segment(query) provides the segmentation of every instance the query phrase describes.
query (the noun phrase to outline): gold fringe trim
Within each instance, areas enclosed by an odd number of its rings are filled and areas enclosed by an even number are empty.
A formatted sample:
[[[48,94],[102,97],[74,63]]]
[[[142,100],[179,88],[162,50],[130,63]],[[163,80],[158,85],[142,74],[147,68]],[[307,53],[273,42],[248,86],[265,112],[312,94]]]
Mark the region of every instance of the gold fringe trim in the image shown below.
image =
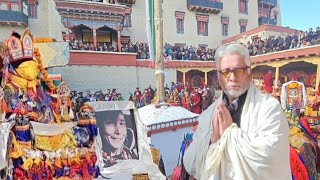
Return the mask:
[[[42,73],[41,81],[44,81],[47,86],[49,87],[51,91],[55,91],[56,90],[56,86],[54,85],[52,80],[48,78],[48,73],[44,67],[42,61],[40,52],[38,48],[35,48],[34,51],[36,58],[36,59],[38,62],[38,70],[39,68],[41,75]]]

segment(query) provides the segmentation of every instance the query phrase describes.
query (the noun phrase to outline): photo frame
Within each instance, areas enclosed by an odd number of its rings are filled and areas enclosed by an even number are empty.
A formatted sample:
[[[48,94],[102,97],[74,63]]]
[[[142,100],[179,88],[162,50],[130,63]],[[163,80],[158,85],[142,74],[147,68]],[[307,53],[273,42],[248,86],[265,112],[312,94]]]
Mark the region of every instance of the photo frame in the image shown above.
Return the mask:
[[[159,169],[157,165],[153,163],[152,158],[150,147],[150,140],[147,136],[147,130],[145,126],[141,120],[139,113],[137,109],[134,105],[132,101],[97,101],[93,102],[88,102],[86,103],[94,109],[96,116],[96,122],[98,130],[98,134],[95,143],[95,147],[99,166],[101,175],[105,177],[110,177],[114,175],[118,174],[124,170],[130,170],[132,174],[147,174],[151,177],[161,180],[165,180],[166,179]],[[122,158],[115,160],[112,162],[108,161],[108,156],[103,156],[104,152],[110,147],[103,147],[107,145],[102,139],[106,137],[105,132],[102,131],[104,126],[102,122],[104,118],[100,117],[106,117],[105,113],[112,113],[114,110],[114,117],[117,117],[115,112],[120,111],[124,113],[124,119],[128,121],[130,118],[131,126],[130,123],[125,123],[129,130],[127,132],[128,136],[134,135],[134,143],[124,139],[122,139],[123,143],[133,152],[137,152],[136,156],[130,154],[132,158]],[[112,123],[111,117],[107,122],[110,124]],[[116,135],[121,135],[118,131]],[[122,144],[120,143],[116,143],[117,145]]]
[[[137,125],[133,109],[117,108],[119,109],[109,108],[107,105],[111,103],[104,103],[104,105],[99,103],[104,106],[99,106],[99,109],[95,110],[96,118],[96,124],[98,129],[98,133],[101,140],[100,151],[101,149],[101,157],[103,161],[103,169],[114,165],[122,161],[134,159],[135,160],[139,160],[138,134],[137,133]]]

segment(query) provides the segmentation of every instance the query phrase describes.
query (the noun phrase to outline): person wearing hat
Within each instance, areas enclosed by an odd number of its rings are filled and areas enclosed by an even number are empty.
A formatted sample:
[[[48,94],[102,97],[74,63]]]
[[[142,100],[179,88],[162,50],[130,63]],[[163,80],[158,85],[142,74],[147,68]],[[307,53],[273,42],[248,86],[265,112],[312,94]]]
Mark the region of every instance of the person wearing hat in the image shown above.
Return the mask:
[[[35,55],[33,44],[33,36],[27,28],[22,35],[18,34],[17,32],[13,32],[8,40],[1,44],[1,59],[6,61],[1,62],[1,67],[4,74],[4,78],[2,82],[2,86],[9,92],[13,94],[15,93],[14,89],[18,89],[22,90],[23,94],[27,94],[31,99],[35,100],[38,95],[42,95],[39,89],[40,84],[39,84],[37,79],[39,71],[38,67],[39,65]],[[9,86],[11,88],[5,88]]]
[[[100,112],[96,114],[97,124],[101,138],[102,142],[102,153],[104,162],[107,167],[116,164],[119,160],[138,159],[136,140],[134,130],[132,129],[133,123],[132,125],[130,113],[129,111],[114,110],[116,111],[108,111]]]

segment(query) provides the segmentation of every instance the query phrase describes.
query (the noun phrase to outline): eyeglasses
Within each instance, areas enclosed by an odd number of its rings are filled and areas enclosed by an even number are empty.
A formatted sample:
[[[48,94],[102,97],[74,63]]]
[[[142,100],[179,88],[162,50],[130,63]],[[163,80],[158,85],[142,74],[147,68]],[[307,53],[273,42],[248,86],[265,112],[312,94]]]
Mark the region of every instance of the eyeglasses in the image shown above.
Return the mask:
[[[242,68],[237,68],[232,70],[228,69],[223,70],[219,71],[217,71],[221,74],[222,74],[223,77],[228,78],[230,77],[231,73],[232,73],[237,77],[243,76],[245,70],[251,67],[246,66],[248,67]]]

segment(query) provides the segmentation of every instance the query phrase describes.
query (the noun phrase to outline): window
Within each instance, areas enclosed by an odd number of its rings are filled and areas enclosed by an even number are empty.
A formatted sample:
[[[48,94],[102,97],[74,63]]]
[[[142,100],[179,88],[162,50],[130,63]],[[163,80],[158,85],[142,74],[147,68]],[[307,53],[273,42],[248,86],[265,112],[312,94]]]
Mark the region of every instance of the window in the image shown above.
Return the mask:
[[[184,34],[184,21],[185,13],[183,12],[176,11],[175,14],[176,21],[176,25],[177,33],[180,34]]]
[[[125,14],[124,23],[124,27],[132,27],[131,18],[131,14]]]
[[[246,28],[248,23],[248,19],[239,19],[240,31],[240,33],[246,32]]]
[[[198,21],[198,35],[208,36],[208,24],[209,23],[205,22]]]
[[[204,15],[198,14],[196,15],[197,21],[197,25],[198,35],[208,36],[208,27],[209,17],[208,15]]]
[[[248,1],[246,0],[239,0],[239,13],[246,14],[248,14]]]
[[[4,3],[0,3],[0,10],[8,10],[8,4]]]
[[[240,33],[246,32],[246,26],[240,26]]]
[[[97,37],[97,42],[103,43],[107,43],[111,42],[111,32],[109,31],[98,30],[96,35]]]
[[[28,4],[28,14],[29,18],[34,18],[34,19],[38,18],[38,3],[31,3],[33,4]]]
[[[228,24],[222,24],[222,35],[224,36],[228,36]]]
[[[230,18],[228,17],[221,17],[222,31],[222,35],[224,36],[228,36],[228,30]]]
[[[14,11],[19,11],[19,7],[18,4],[11,4],[11,10]]]
[[[176,19],[176,23],[177,31],[178,34],[184,34],[184,20],[182,19]]]
[[[82,32],[82,42],[85,43],[89,43],[93,42],[93,31],[91,30],[83,29]]]

